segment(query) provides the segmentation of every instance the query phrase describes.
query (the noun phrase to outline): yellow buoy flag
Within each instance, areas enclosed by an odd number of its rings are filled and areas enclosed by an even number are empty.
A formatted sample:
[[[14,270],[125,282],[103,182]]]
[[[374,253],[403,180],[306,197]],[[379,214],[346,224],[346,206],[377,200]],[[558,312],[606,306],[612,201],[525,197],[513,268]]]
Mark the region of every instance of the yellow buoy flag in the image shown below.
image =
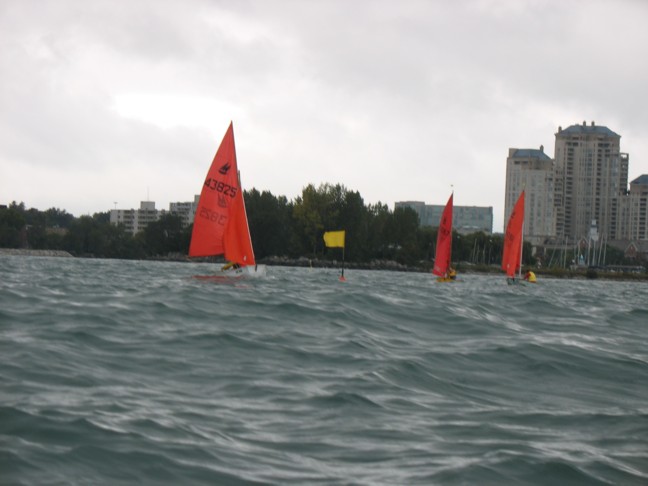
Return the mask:
[[[323,236],[326,247],[338,247],[345,248],[345,230],[341,230],[339,231],[333,231],[325,232]]]

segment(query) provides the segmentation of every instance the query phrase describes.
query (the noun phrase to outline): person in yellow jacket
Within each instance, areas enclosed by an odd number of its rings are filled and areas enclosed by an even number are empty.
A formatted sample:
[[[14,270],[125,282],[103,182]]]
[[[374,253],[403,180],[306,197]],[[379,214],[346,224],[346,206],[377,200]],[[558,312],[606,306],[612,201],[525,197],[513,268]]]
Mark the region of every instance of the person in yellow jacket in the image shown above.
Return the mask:
[[[221,271],[226,271],[232,268],[235,269],[240,268],[240,266],[238,263],[234,262],[227,262],[221,269]]]
[[[534,272],[530,270],[527,270],[526,274],[525,272],[524,280],[525,280],[531,283],[536,283],[537,281],[536,276]]]

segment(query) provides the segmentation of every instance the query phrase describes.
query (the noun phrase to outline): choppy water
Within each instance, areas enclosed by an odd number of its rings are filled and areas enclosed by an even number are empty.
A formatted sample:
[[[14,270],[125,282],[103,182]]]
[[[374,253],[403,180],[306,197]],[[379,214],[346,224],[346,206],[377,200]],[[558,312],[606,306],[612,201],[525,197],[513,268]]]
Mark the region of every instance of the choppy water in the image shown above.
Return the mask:
[[[645,283],[543,280],[536,286],[508,287],[502,277],[466,275],[456,284],[435,284],[429,274],[347,271],[348,282],[338,283],[335,271],[272,267],[266,280],[223,284],[190,278],[209,271],[206,265],[0,256],[0,484],[470,484],[648,484],[648,287]]]

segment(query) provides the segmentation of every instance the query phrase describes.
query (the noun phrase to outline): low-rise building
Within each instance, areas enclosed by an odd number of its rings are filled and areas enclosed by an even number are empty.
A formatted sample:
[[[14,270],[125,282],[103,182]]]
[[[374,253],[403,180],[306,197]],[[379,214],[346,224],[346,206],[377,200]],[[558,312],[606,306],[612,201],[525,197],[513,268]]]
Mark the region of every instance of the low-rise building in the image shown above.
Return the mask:
[[[493,219],[493,207],[465,206],[454,206],[453,208],[453,229],[460,233],[467,234],[477,232],[492,233]],[[438,227],[441,215],[446,205],[428,205],[420,201],[403,201],[395,203],[395,208],[403,208],[407,207],[412,209],[418,214],[420,226],[427,226]]]
[[[110,223],[114,225],[122,224],[129,233],[135,234],[145,229],[147,225],[154,221],[158,221],[168,211],[162,210],[156,210],[154,201],[141,201],[139,209],[112,209],[110,212]],[[180,216],[185,227],[193,223],[194,217],[200,196],[196,195],[193,202],[171,202],[169,205],[169,213]]]
[[[128,232],[135,234],[144,229],[150,223],[158,220],[165,211],[159,211],[155,209],[155,202],[151,201],[141,201],[139,209],[112,209],[110,212],[110,223],[114,225],[123,225]]]
[[[177,215],[182,218],[183,226],[188,226],[193,223],[196,210],[200,197],[200,195],[195,195],[193,202],[174,202],[170,203],[169,208],[169,213]]]

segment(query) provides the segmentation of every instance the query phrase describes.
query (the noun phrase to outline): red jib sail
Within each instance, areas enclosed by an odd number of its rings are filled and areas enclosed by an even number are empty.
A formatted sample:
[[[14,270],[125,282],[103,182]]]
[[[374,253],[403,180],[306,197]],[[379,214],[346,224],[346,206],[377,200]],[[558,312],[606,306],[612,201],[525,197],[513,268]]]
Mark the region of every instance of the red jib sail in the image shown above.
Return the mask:
[[[504,237],[504,244],[502,262],[502,268],[508,277],[514,277],[516,272],[520,269],[522,253],[523,229],[525,206],[525,193],[523,190],[514,207],[509,219]]]
[[[190,257],[224,255],[226,259],[244,266],[255,264],[242,190],[239,179],[232,122],[217,151],[206,177],[196,211],[189,253]]]
[[[452,236],[453,197],[452,193],[442,213],[437,235],[436,254],[432,273],[439,276],[445,276],[451,262]]]

